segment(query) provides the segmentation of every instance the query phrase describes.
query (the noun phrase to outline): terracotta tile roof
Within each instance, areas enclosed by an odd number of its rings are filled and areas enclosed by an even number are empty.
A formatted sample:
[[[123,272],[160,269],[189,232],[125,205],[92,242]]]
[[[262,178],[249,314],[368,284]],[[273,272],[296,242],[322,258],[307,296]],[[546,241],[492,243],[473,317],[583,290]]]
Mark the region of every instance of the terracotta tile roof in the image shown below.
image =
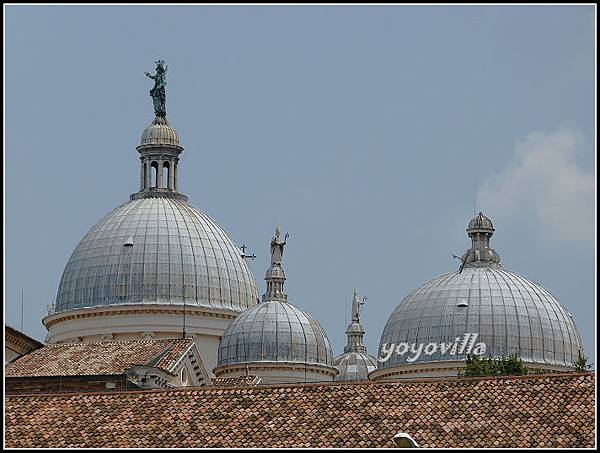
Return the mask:
[[[212,385],[216,387],[230,387],[251,386],[259,384],[261,380],[259,376],[250,375],[246,376],[234,378],[218,378],[214,377],[212,380]]]
[[[5,397],[5,445],[10,447],[393,447],[392,437],[399,432],[409,433],[422,447],[593,447],[595,440],[595,374],[572,373],[492,379],[456,379],[383,383],[371,382],[191,389],[137,392]]]
[[[171,340],[172,344],[171,347],[167,347],[162,355],[157,356],[154,360],[148,363],[148,365],[157,367],[166,371],[171,370],[172,368],[192,345],[193,341],[190,337],[185,339],[181,339]]]
[[[5,368],[5,377],[67,376],[122,374],[126,368],[132,365],[145,365],[154,366],[168,372],[171,367],[192,344],[193,339],[169,339],[147,340],[68,343],[56,344],[49,344],[22,357]]]

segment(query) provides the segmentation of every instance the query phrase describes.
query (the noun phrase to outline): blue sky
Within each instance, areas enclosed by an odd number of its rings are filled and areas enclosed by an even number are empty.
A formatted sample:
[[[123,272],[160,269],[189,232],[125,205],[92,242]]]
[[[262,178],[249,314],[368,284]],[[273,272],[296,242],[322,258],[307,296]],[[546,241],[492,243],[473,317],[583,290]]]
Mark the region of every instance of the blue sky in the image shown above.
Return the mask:
[[[475,183],[479,189],[477,207],[491,217],[497,229],[492,241],[505,266],[542,284],[569,309],[582,333],[586,354],[594,357],[595,281],[595,11],[592,6],[376,6],[313,7],[301,6],[8,6],[5,11],[5,85],[6,321],[19,329],[21,290],[25,300],[24,331],[41,340],[46,335],[41,320],[56,294],[62,270],[78,241],[95,222],[139,189],[138,161],[135,150],[142,130],[153,118],[149,81],[144,75],[160,57],[168,62],[167,112],[185,147],[180,167],[180,188],[198,208],[215,218],[240,246],[243,242],[259,257],[251,263],[262,294],[274,222],[291,233],[284,259],[289,299],[320,319],[337,354],[342,350],[353,288],[369,298],[362,314],[368,349],[375,354],[383,326],[396,304],[412,290],[458,265],[452,254],[461,255],[470,245],[464,229],[473,215]]]

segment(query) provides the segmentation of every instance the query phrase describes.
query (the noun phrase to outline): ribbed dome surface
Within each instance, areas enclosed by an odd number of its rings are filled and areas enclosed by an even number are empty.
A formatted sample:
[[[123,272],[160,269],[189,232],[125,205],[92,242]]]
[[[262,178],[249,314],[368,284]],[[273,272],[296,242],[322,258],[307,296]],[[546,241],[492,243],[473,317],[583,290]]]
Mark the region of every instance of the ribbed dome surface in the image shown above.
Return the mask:
[[[335,382],[342,381],[355,381],[368,380],[368,374],[379,366],[376,358],[367,354],[356,352],[348,352],[339,356],[334,359],[334,365],[337,369],[338,373],[335,378]]]
[[[152,123],[143,131],[141,139],[141,146],[148,145],[162,145],[181,146],[180,144],[178,135],[175,129],[171,127],[166,118],[162,117],[156,117]]]
[[[288,303],[276,300],[262,302],[243,313],[230,324],[224,333],[220,344],[218,356],[218,366],[233,365],[255,362],[277,362],[315,364],[332,366],[332,350],[328,339],[321,325],[311,316],[300,309]]]
[[[116,208],[93,226],[76,247],[65,268],[60,283],[54,308],[54,312],[63,312],[81,308],[128,304],[184,304],[193,306],[232,310],[239,313],[257,303],[256,282],[240,251],[224,231],[210,218],[186,202],[170,197],[148,197],[133,200]]]
[[[541,286],[513,272],[499,268],[479,268],[465,267],[462,273],[454,272],[441,275],[410,294],[394,309],[383,331],[379,347],[380,357],[383,344],[409,344],[448,343],[467,333],[478,333],[477,342],[484,342],[486,346],[485,356],[499,357],[517,353],[525,362],[557,365],[570,367],[577,358],[581,345],[580,335],[570,314],[552,295]],[[465,360],[465,355],[442,355],[439,349],[432,355],[421,354],[414,363],[450,360]],[[399,355],[394,352],[389,360],[380,364],[379,369],[406,364],[410,354]]]

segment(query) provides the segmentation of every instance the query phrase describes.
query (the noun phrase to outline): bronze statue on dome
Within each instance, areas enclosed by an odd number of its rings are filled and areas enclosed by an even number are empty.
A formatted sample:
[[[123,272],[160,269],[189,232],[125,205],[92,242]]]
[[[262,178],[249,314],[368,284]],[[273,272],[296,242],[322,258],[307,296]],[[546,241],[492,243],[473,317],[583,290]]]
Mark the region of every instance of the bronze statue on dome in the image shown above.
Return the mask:
[[[151,75],[148,71],[144,74],[155,81],[155,85],[150,91],[150,95],[153,100],[154,109],[156,117],[166,117],[166,94],[165,90],[166,84],[166,75],[167,67],[163,60],[156,61],[156,75]]]

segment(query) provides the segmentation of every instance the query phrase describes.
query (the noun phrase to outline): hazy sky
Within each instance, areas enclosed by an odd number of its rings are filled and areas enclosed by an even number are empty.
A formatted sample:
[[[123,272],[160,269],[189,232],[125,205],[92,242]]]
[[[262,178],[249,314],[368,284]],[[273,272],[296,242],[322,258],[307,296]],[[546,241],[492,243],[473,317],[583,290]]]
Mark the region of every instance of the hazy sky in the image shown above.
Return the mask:
[[[546,286],[572,313],[582,334],[586,353],[595,361],[595,157],[594,10],[591,6],[495,7],[385,6],[305,7],[223,6],[8,6],[5,11],[5,82],[6,322],[20,328],[21,290],[25,300],[24,331],[41,340],[46,335],[41,320],[55,296],[63,268],[75,246],[93,224],[139,189],[137,146],[143,128],[152,121],[151,82],[144,75],[160,57],[168,62],[167,112],[185,147],[180,168],[180,188],[195,206],[212,216],[238,244],[245,243],[259,257],[251,264],[262,294],[275,221],[291,234],[284,258],[289,300],[320,319],[337,354],[342,351],[353,288],[369,298],[362,315],[369,352],[376,353],[380,334],[395,305],[411,291],[443,272],[459,268],[451,254],[461,255],[471,244],[464,230],[473,215],[475,184],[479,187],[478,207],[493,219],[497,231],[492,240],[504,266]]]

